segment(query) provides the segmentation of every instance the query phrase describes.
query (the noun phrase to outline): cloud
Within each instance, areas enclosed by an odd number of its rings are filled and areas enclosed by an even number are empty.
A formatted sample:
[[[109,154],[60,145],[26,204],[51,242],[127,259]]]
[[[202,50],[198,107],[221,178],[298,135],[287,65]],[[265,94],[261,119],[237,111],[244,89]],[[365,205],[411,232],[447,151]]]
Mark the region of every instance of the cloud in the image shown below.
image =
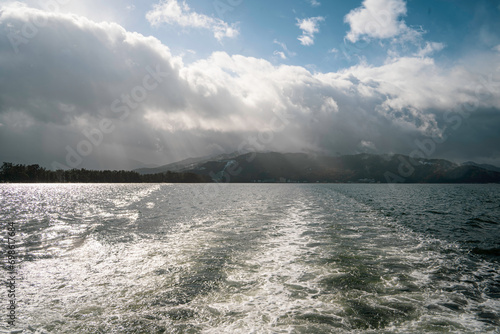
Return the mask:
[[[316,17],[313,17],[300,20],[301,19],[297,19],[297,25],[302,31],[302,35],[297,38],[301,43],[301,44],[305,46],[309,46],[314,44],[314,34],[319,32],[319,27],[318,29],[319,22],[324,21],[324,18],[320,16]]]
[[[0,34],[11,38],[20,33],[27,22],[45,22],[36,35],[19,45],[17,55],[7,37],[0,39],[0,66],[2,73],[0,85],[0,155],[6,161],[41,164],[50,167],[54,160],[73,168],[68,159],[68,147],[81,155],[82,162],[73,167],[100,168],[128,168],[130,160],[161,164],[189,157],[211,154],[217,146],[229,152],[240,150],[308,151],[354,153],[361,147],[375,149],[380,153],[392,152],[409,153],[415,149],[415,140],[453,130],[458,135],[439,147],[441,155],[459,158],[465,154],[486,157],[500,156],[500,135],[497,130],[500,125],[500,71],[492,73],[500,64],[497,54],[491,50],[477,67],[454,66],[441,68],[428,56],[402,57],[391,59],[381,66],[361,64],[336,72],[311,72],[302,66],[275,65],[263,59],[217,52],[204,59],[186,64],[157,39],[128,31],[115,23],[97,23],[75,15],[49,13],[34,9],[5,6],[0,15]],[[455,109],[464,105],[470,116],[457,127]],[[464,137],[472,144],[462,150]]]
[[[309,0],[310,3],[312,7],[317,7],[321,5],[321,3],[316,0]]]
[[[441,51],[445,46],[443,43],[431,42],[426,42],[425,47],[421,48],[420,49],[415,55],[419,57],[426,57],[432,54],[432,53]]]
[[[278,50],[274,51],[273,55],[278,56],[282,59],[285,60],[287,59],[286,55],[283,53],[285,52],[277,51]]]
[[[296,56],[296,53],[289,50],[286,44],[278,41],[278,40],[274,39],[273,43],[279,45],[284,50],[282,51],[277,51],[279,50],[274,51],[273,55],[278,55],[283,59],[287,59],[287,54],[288,56],[288,57],[292,57]]]
[[[298,37],[298,39],[301,43],[302,45],[306,46],[310,46],[314,44],[314,40],[312,36],[304,35],[302,35]]]
[[[385,39],[400,36],[409,39],[413,39],[421,34],[420,33],[408,27],[400,18],[407,14],[406,2],[402,0],[364,0],[361,7],[354,9],[345,16],[344,21],[349,24],[350,29],[346,36],[348,40],[354,43],[361,38],[370,38]]]
[[[160,25],[161,23],[174,24],[184,27],[197,28],[211,30],[215,38],[220,41],[226,37],[231,39],[239,35],[239,30],[235,25],[231,25],[220,19],[211,17],[201,14],[192,11],[184,0],[181,4],[176,0],[166,0],[158,4],[154,5],[153,9],[146,14],[146,19],[154,26]]]
[[[375,152],[377,151],[376,147],[374,143],[370,141],[362,140],[359,144],[360,151],[363,152]]]

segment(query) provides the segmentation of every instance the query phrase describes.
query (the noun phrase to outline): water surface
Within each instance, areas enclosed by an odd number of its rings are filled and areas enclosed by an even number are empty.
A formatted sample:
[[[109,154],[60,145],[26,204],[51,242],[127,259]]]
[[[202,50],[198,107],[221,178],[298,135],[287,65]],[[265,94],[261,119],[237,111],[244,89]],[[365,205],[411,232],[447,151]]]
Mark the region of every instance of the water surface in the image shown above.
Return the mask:
[[[0,185],[1,222],[16,222],[19,242],[18,316],[17,327],[27,333],[435,333],[498,333],[500,324],[500,204],[499,185],[423,185],[261,184],[206,184],[202,185],[106,184],[7,185]],[[2,301],[7,293],[5,288],[0,291]],[[4,228],[2,244],[6,244]]]

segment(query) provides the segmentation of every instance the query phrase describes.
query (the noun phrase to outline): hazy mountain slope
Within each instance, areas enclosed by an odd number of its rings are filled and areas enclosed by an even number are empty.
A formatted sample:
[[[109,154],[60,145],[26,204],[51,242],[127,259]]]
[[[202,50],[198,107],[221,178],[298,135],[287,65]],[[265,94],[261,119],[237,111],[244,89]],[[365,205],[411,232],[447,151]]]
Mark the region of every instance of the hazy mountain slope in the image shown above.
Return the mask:
[[[302,153],[271,153],[249,153],[229,158],[222,158],[194,164],[191,168],[183,170],[202,175],[206,175],[219,182],[378,182],[382,183],[391,182],[418,183],[477,183],[500,182],[500,173],[486,170],[476,166],[460,166],[446,160],[438,159],[420,159],[412,160],[408,157],[403,155],[377,155],[363,154],[334,157],[326,156],[309,155]]]

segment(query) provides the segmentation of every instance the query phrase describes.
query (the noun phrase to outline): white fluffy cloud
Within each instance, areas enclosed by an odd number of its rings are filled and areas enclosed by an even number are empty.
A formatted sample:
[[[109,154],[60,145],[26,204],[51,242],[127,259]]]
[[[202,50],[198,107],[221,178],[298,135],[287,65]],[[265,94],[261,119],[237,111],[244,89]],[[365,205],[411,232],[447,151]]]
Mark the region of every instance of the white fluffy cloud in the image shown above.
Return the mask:
[[[409,28],[401,18],[407,14],[406,4],[404,0],[364,0],[361,7],[354,9],[345,16],[345,22],[349,24],[350,30],[345,37],[354,43],[363,37],[370,38],[376,38],[383,39],[395,37],[401,35],[413,36],[419,33]]]
[[[192,11],[184,0],[181,4],[176,0],[166,0],[156,5],[146,15],[147,20],[154,26],[160,25],[161,23],[174,24],[184,27],[207,29],[213,32],[215,38],[220,41],[224,38],[234,38],[239,34],[239,30],[235,25],[231,25],[220,19],[197,13]]]
[[[0,91],[0,154],[6,161],[37,162],[50,166],[52,161],[66,162],[68,147],[82,152],[83,163],[77,167],[110,168],[127,168],[125,162],[131,159],[151,163],[164,163],[188,157],[210,154],[210,148],[221,147],[227,151],[240,150],[242,143],[254,142],[254,146],[243,145],[246,149],[288,151],[312,150],[316,151],[350,153],[368,147],[385,152],[410,153],[414,148],[413,140],[421,136],[438,134],[454,124],[443,122],[443,114],[462,104],[473,110],[468,120],[469,128],[477,128],[475,151],[486,155],[499,150],[489,145],[490,152],[480,145],[481,136],[498,139],[500,100],[500,73],[491,74],[491,68],[499,68],[500,62],[496,54],[489,59],[484,69],[459,67],[440,68],[430,57],[422,56],[395,58],[380,66],[358,65],[338,72],[313,73],[300,66],[275,65],[263,59],[216,52],[209,57],[187,65],[157,39],[130,32],[116,24],[94,22],[74,15],[52,14],[23,7],[5,7],[0,15],[0,33],[8,38],[0,39],[0,66],[2,74]],[[37,33],[27,38],[22,35],[23,27],[29,22],[46,22]],[[89,154],[78,144],[90,137],[97,143]],[[27,41],[18,45],[19,53],[15,53],[9,39],[24,37]],[[113,130],[103,133],[103,121],[110,123]],[[316,28],[306,25],[303,30],[314,33]],[[91,135],[99,128],[104,136]],[[494,114],[485,118],[482,109]]]
[[[314,44],[314,34],[319,33],[319,22],[324,21],[324,18],[320,16],[316,17],[306,18],[301,20],[297,18],[297,26],[302,30],[302,34],[298,38],[302,45],[309,46]]]

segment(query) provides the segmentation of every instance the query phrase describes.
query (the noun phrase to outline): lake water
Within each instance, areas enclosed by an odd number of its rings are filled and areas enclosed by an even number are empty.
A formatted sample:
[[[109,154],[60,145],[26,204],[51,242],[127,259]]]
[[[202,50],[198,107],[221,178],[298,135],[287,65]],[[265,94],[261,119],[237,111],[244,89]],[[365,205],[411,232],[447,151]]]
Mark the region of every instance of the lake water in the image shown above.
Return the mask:
[[[28,185],[2,184],[0,188],[2,251],[7,244],[7,222],[13,222],[16,230],[16,327],[7,327],[7,287],[0,287],[0,333],[16,329],[29,333],[425,333],[500,333],[500,185],[408,185],[300,184],[42,184]],[[7,277],[6,252],[2,252],[2,277]]]

